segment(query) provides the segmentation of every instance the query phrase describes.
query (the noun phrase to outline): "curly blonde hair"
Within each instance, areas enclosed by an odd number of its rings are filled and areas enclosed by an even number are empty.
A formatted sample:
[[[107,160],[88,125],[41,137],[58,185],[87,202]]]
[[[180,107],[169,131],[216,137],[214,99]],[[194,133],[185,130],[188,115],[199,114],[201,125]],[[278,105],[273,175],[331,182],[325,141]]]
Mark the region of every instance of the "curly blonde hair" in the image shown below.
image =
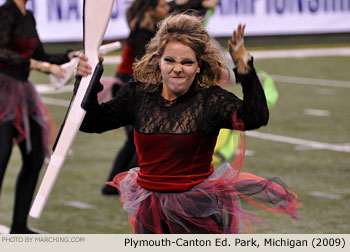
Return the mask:
[[[200,17],[182,13],[183,14],[173,14],[164,19],[159,25],[159,29],[155,36],[146,47],[146,54],[134,64],[134,76],[135,80],[144,83],[148,89],[155,90],[162,82],[161,72],[159,67],[158,60],[163,55],[166,45],[171,41],[177,41],[191,48],[195,53],[200,69],[200,73],[197,74],[195,84],[203,87],[207,87],[220,84],[223,72],[228,70],[227,69],[220,53],[215,45],[211,43],[209,32],[203,27],[202,20]]]

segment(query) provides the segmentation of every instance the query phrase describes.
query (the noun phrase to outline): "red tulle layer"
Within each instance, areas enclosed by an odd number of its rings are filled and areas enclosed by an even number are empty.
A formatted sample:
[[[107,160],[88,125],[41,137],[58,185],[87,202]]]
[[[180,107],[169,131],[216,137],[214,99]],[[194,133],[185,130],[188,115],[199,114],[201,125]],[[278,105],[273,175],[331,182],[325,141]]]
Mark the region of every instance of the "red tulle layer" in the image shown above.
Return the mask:
[[[127,172],[117,175],[113,181],[107,184],[117,187],[120,192],[120,198],[129,217],[129,221],[135,233],[213,233],[217,234],[224,233],[253,233],[253,224],[267,225],[265,222],[248,212],[242,209],[241,204],[242,198],[254,206],[277,213],[288,214],[297,219],[296,209],[299,207],[296,195],[292,192],[276,181],[268,180],[246,173],[241,174],[229,164],[224,164],[217,168],[214,172],[206,181],[198,185],[194,186],[191,190],[182,192],[162,192],[150,191],[139,186],[136,181],[138,168],[135,168]]]
[[[6,122],[11,122],[18,132],[16,139],[16,143],[26,139],[26,148],[29,153],[31,149],[30,128],[30,119],[33,120],[41,126],[43,135],[43,143],[45,147],[46,153],[49,153],[49,144],[50,140],[49,138],[50,134],[49,119],[47,109],[41,101],[39,96],[33,84],[29,81],[20,81],[4,74],[0,73],[0,126]]]
[[[120,198],[124,208],[128,212],[129,221],[135,233],[180,233],[184,234],[195,233],[253,233],[253,224],[267,225],[264,221],[242,208],[241,199],[253,206],[271,212],[290,215],[293,219],[299,219],[296,210],[302,206],[297,199],[297,195],[288,189],[279,178],[266,179],[247,173],[241,172],[246,146],[245,133],[241,131],[239,135],[239,146],[236,153],[235,160],[232,164],[226,163],[217,168],[205,181],[193,186],[190,190],[181,192],[161,192],[148,190],[140,186],[137,182],[139,167],[123,173],[116,175],[112,182],[106,183],[117,188],[120,193]],[[236,119],[236,112],[233,116],[234,128],[244,130],[244,124]],[[184,174],[188,173],[184,169]]]

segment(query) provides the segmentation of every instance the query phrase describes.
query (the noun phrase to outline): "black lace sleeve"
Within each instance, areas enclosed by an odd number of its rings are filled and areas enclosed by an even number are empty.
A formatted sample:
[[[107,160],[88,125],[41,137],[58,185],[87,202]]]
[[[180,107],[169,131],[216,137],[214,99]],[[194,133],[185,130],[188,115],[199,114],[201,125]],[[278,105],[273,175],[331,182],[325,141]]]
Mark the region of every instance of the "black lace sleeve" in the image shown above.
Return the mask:
[[[42,42],[41,42],[39,38],[38,45],[32,56],[34,59],[51,63],[56,64],[61,64],[65,63],[69,61],[68,55],[69,51],[65,52],[67,53],[53,54],[49,54],[45,52]],[[36,24],[35,19],[33,15],[29,10],[28,12],[28,14],[29,16],[30,14],[35,25]]]
[[[36,49],[33,55],[33,58],[37,60],[43,61],[55,64],[60,64],[58,65],[65,63],[69,61],[69,59],[68,55],[69,51],[65,52],[67,53],[55,54],[50,54],[46,53],[41,42],[39,41],[38,47]]]
[[[110,130],[118,128],[133,123],[133,112],[135,92],[135,88],[137,84],[133,82],[127,84],[120,88],[116,96],[110,101],[99,105],[97,99],[97,94],[94,98],[94,101],[90,104],[90,108],[87,112],[82,124],[80,128],[81,131],[91,133],[101,133]]]
[[[243,101],[233,94],[219,87],[212,87],[208,89],[208,95],[205,116],[206,125],[205,130],[208,132],[215,132],[217,133],[220,128],[224,128],[240,130],[248,130],[255,129],[267,124],[269,114],[263,89],[251,62],[252,71],[245,75],[240,75],[236,77],[241,80],[243,91]]]
[[[10,44],[11,34],[16,21],[15,19],[16,17],[11,9],[4,6],[0,7],[0,62],[12,66],[16,66],[20,67],[29,68],[30,61],[28,57],[23,56],[10,49]]]
[[[244,126],[245,130],[249,130],[258,128],[262,126],[267,125],[269,117],[269,112],[264,91],[253,65],[253,59],[248,62],[248,64],[251,68],[251,70],[248,74],[244,75],[239,74],[235,71],[236,76],[236,80],[240,80],[242,86],[243,92],[243,105],[237,114],[238,118],[242,118],[244,122]]]

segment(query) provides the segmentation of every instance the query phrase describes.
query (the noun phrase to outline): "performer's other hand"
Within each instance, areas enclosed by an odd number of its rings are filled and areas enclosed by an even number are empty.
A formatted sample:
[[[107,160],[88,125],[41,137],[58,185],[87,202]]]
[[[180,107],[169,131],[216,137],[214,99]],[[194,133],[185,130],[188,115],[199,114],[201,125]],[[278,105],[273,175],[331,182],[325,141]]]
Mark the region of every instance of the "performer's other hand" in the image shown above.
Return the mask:
[[[244,31],[246,26],[244,25],[239,24],[236,30],[233,31],[233,34],[230,40],[228,40],[229,51],[232,58],[236,66],[239,73],[247,73],[249,72],[250,68],[247,63],[250,59],[251,57],[247,51],[246,50],[244,44]]]
[[[37,70],[46,73],[51,73],[63,79],[65,70],[60,67],[60,66],[46,62],[36,60],[31,58],[30,61],[30,69],[33,70]]]
[[[51,64],[50,71],[53,74],[58,77],[63,78],[64,78],[64,76],[65,70],[61,67],[60,66],[55,64]]]

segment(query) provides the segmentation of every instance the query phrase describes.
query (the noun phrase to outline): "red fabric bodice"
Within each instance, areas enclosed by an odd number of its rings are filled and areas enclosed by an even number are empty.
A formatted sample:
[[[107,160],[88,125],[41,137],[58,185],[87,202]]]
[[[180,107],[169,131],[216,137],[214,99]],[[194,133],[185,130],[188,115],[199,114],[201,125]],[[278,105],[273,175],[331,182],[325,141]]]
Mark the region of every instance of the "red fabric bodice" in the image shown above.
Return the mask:
[[[214,169],[211,163],[214,149],[217,137],[205,137],[202,133],[198,132],[180,135],[176,134],[143,134],[135,131],[135,141],[136,149],[139,159],[139,164],[140,168],[137,181],[139,185],[149,190],[160,191],[185,191],[202,182],[208,178],[213,173]]]

